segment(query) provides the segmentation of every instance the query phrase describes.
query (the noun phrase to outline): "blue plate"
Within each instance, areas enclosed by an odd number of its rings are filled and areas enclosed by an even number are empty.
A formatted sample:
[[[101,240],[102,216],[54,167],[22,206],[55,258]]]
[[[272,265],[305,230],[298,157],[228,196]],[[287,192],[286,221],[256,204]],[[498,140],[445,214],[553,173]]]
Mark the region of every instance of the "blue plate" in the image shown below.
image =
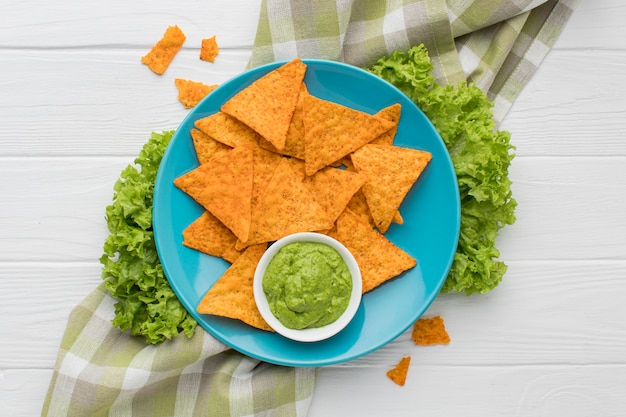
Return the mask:
[[[424,312],[438,294],[449,271],[456,249],[460,224],[460,198],[454,169],[444,143],[428,119],[403,93],[385,81],[361,69],[341,63],[321,60],[303,60],[307,65],[305,81],[310,93],[320,98],[336,102],[372,114],[394,103],[402,104],[402,112],[395,141],[396,145],[426,150],[433,154],[432,160],[409,193],[400,209],[405,224],[392,224],[385,236],[417,260],[416,267],[365,294],[358,312],[348,327],[330,339],[318,342],[295,342],[276,334],[255,329],[235,320],[196,313],[196,307],[206,292],[230,265],[225,261],[182,246],[182,231],[202,213],[203,209],[188,196],[173,185],[174,179],[198,166],[190,132],[196,120],[215,113],[225,101],[255,80],[283,63],[273,63],[247,71],[224,83],[193,108],[177,130],[163,157],[156,180],[153,207],[153,225],[158,253],[167,278],[183,305],[205,330],[227,345],[249,356],[273,363],[291,366],[323,366],[352,360],[380,348],[407,330]]]

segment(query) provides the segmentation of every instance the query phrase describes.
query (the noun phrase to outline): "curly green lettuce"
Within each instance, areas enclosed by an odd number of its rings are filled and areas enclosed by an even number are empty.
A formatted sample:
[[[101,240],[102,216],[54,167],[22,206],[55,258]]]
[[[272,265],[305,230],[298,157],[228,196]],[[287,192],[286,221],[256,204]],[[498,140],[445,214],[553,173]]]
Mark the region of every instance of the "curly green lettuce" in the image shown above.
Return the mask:
[[[134,161],[134,165],[130,165],[125,168],[114,186],[113,203],[106,208],[106,217],[109,233],[104,245],[104,253],[99,260],[103,266],[102,275],[106,288],[117,301],[115,305],[115,316],[112,321],[113,325],[136,336],[143,336],[148,344],[156,344],[175,337],[183,332],[190,338],[195,330],[197,323],[181,304],[166,279],[156,251],[152,227],[152,198],[158,168],[166,148],[174,132],[167,131],[160,134],[153,133]]]
[[[515,222],[514,212],[517,204],[512,195],[508,170],[514,155],[514,148],[510,143],[510,132],[496,129],[492,110],[493,104],[479,87],[463,81],[457,85],[442,86],[435,81],[432,75],[433,66],[426,49],[422,44],[405,52],[397,51],[390,56],[382,58],[367,70],[391,83],[407,95],[425,114],[431,121],[444,141],[452,160],[458,180],[461,202],[461,224],[458,246],[450,272],[442,288],[441,292],[488,293],[500,283],[507,269],[506,264],[499,260],[500,253],[496,246],[496,238],[500,229]]]

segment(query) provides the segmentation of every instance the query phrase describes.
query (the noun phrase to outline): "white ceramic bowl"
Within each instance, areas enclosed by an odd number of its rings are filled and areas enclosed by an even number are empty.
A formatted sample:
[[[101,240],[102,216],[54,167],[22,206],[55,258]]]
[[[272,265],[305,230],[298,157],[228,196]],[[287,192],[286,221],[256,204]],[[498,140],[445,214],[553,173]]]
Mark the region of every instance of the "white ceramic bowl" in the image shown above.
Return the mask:
[[[270,327],[283,336],[293,340],[304,342],[313,342],[323,340],[331,337],[345,328],[355,315],[360,305],[362,293],[362,283],[360,270],[356,261],[348,249],[338,241],[326,235],[312,232],[302,232],[289,235],[276,241],[269,247],[260,260],[255,272],[253,286],[255,301],[259,311]],[[335,321],[325,326],[317,328],[309,328],[298,330],[285,327],[271,312],[262,285],[263,276],[270,261],[283,246],[295,242],[306,242],[323,243],[335,249],[342,257],[347,265],[352,277],[352,291],[349,303],[343,314]]]

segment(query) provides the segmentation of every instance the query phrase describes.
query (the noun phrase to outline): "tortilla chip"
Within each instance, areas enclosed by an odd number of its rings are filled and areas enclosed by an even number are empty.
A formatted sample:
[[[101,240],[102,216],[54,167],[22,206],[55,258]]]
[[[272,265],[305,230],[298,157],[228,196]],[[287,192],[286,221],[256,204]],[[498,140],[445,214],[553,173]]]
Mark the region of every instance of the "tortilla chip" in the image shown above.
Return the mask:
[[[394,141],[397,129],[401,114],[401,105],[398,103],[396,103],[383,109],[375,115],[388,120],[395,124],[390,130],[386,132],[374,139],[369,143],[373,144],[388,145],[392,145]]]
[[[202,314],[210,314],[235,319],[262,330],[273,331],[272,329],[262,317],[255,302],[253,290],[253,280],[256,267],[267,246],[264,244],[248,247],[241,255],[225,272],[204,296],[197,307],[197,311]]]
[[[219,142],[231,147],[235,147],[244,143],[258,143],[259,135],[249,127],[233,117],[223,112],[218,112],[214,114],[194,121],[195,127]]]
[[[398,385],[403,386],[405,385],[407,375],[409,368],[411,357],[407,356],[401,359],[396,365],[393,369],[389,370],[386,374],[388,378]]]
[[[450,338],[445,327],[444,319],[440,316],[436,316],[429,318],[420,318],[414,323],[411,337],[416,345],[427,346],[441,344],[449,344]]]
[[[304,160],[305,156],[304,143],[304,137],[303,102],[308,92],[306,85],[302,82],[301,88],[295,110],[293,114],[286,138],[284,148],[280,151],[275,148],[270,142],[263,138],[260,139],[259,144],[265,149],[288,156]]]
[[[347,208],[336,221],[336,227],[328,233],[347,247],[355,258],[360,268],[363,282],[363,293],[370,291],[416,265],[415,259],[399,248],[355,214]]]
[[[304,183],[311,191],[315,197],[316,201],[321,205],[328,214],[331,221],[334,222],[344,210],[355,193],[360,190],[367,177],[359,173],[331,167],[327,167],[304,179]]]
[[[320,169],[332,164],[358,149],[392,128],[394,124],[388,120],[329,101],[318,98],[309,94],[305,98],[304,103],[305,153],[306,171],[307,175],[312,175]]]
[[[208,211],[204,211],[202,215],[189,225],[183,232],[183,245],[209,255],[222,258],[232,263],[240,256],[240,252],[235,249],[235,245],[237,238],[227,227]]]
[[[357,172],[365,173],[368,178],[362,189],[364,195],[376,226],[382,234],[387,230],[406,195],[430,161],[432,156],[429,152],[413,149],[394,146],[367,144],[351,155],[352,162]]]
[[[246,240],[250,229],[251,211],[251,200],[253,181],[253,144],[245,144],[233,149],[224,155],[213,159],[193,170],[175,179],[174,184],[189,195],[202,206],[216,217],[236,235],[238,239]]]
[[[360,188],[352,197],[347,206],[349,209],[360,217],[365,221],[369,223],[374,227],[376,226],[372,217],[364,194]],[[352,165],[350,157],[345,157],[343,163],[348,171],[356,171]],[[403,224],[404,221],[400,213],[401,212],[396,212],[392,220],[394,223]]]
[[[263,76],[238,93],[221,106],[221,110],[243,122],[261,135],[280,151],[284,148],[287,134],[296,105],[306,69],[306,66],[298,57]]]
[[[361,189],[356,192],[348,203],[347,207],[351,212],[359,217],[362,221],[370,224],[372,228],[376,226],[375,225],[368,207],[367,202],[363,193]]]
[[[260,197],[266,186],[270,181],[278,165],[283,158],[282,156],[264,149],[257,145],[255,145],[253,159],[253,187],[251,205],[253,211],[254,211]]]
[[[215,140],[208,135],[197,129],[191,129],[190,133],[199,163],[201,164],[205,163],[214,158],[224,154],[232,149],[232,148],[222,143]]]
[[[301,181],[304,181],[306,177],[305,170],[305,165],[304,160],[303,160],[296,158],[288,158],[288,161],[292,169]]]
[[[166,70],[175,56],[182,46],[186,39],[186,37],[180,28],[177,25],[168,27],[162,38],[158,41],[146,55],[141,58],[141,62],[146,65],[154,72],[159,75],[162,75]]]
[[[333,225],[326,212],[315,199],[312,193],[305,187],[298,174],[294,172],[288,160],[282,157],[270,181],[263,190],[253,211],[249,237],[248,241],[242,240],[247,245],[274,241],[287,235],[298,232],[315,231],[330,229]]]
[[[200,58],[202,60],[210,62],[214,62],[216,56],[218,55],[219,51],[218,45],[216,41],[216,36],[213,36],[209,38],[202,39],[201,43]]]
[[[196,82],[191,80],[187,80],[179,78],[175,78],[174,82],[178,90],[178,100],[182,103],[185,108],[191,108],[197,105],[201,100],[218,87],[218,85],[208,85],[201,82]]]

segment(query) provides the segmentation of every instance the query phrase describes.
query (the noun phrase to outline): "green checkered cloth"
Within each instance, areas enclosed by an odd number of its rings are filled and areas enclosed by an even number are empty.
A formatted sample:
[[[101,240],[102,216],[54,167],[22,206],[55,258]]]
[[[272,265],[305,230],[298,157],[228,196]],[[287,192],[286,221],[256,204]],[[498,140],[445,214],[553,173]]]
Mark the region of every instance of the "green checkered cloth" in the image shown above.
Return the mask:
[[[274,61],[288,60],[297,56],[303,58],[318,58],[341,61],[360,67],[367,67],[396,50],[405,51],[414,46],[424,43],[433,62],[435,80],[442,85],[455,84],[463,80],[470,81],[483,90],[494,103],[494,120],[499,125],[517,97],[553,45],[579,0],[385,0],[263,0],[255,44],[249,66],[254,67]]]
[[[312,368],[296,368],[273,365],[247,357],[229,348],[199,328],[192,338],[181,336],[157,345],[147,345],[143,338],[129,336],[111,325],[115,301],[102,284],[72,311],[62,342],[49,391],[44,404],[42,415],[51,417],[70,416],[156,416],[213,416],[217,417],[240,416],[306,416],[313,393],[316,369]]]
[[[469,80],[485,91],[494,102],[494,116],[498,124],[550,49],[574,8],[577,0],[544,1],[532,0],[314,0],[263,0],[256,39],[249,65],[253,67],[270,62],[295,58],[320,58],[342,61],[361,67],[368,67],[383,56],[421,44],[426,45],[435,66],[434,76],[439,83],[446,84]],[[115,311],[115,301],[102,284],[72,311],[61,345],[42,412],[42,416],[178,416],[306,416],[313,395],[316,373],[315,368],[295,368],[273,365],[252,359],[229,348],[198,327],[194,337],[180,337],[155,345],[147,345],[143,339],[121,331],[111,324]]]

